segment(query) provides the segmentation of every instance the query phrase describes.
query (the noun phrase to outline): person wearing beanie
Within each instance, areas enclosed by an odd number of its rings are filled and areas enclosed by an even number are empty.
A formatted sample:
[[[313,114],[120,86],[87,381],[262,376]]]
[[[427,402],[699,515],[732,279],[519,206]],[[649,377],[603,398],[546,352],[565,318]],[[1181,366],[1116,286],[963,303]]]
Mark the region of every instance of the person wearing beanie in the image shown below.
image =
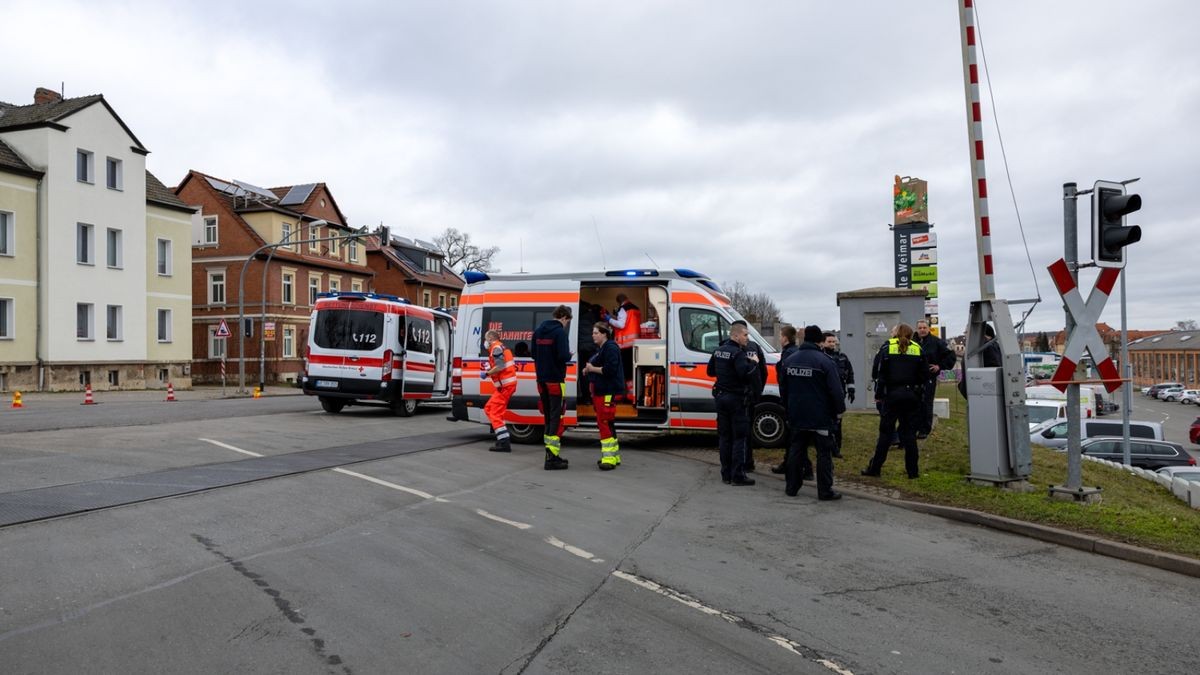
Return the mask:
[[[783,361],[783,375],[779,382],[781,396],[786,402],[791,437],[785,462],[785,493],[789,496],[796,496],[802,484],[802,465],[809,443],[816,447],[816,475],[818,499],[822,501],[840,500],[841,494],[833,490],[832,452],[834,447],[833,431],[835,420],[846,410],[840,375],[835,363],[820,350],[825,335],[817,325],[805,327],[803,344]]]

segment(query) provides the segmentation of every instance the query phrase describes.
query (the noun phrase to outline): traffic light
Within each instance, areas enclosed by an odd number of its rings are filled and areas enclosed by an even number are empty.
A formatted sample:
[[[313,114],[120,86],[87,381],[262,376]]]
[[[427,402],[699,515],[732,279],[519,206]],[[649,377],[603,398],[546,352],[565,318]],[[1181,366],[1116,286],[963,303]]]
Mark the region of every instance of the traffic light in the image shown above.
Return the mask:
[[[1141,197],[1136,194],[1126,194],[1125,184],[1106,181],[1096,181],[1092,195],[1092,257],[1098,267],[1123,268],[1126,262],[1124,248],[1141,240],[1141,229],[1138,225],[1125,226],[1125,216],[1141,209]]]
[[[253,317],[243,317],[243,333],[245,337],[253,337],[254,333],[253,324]]]

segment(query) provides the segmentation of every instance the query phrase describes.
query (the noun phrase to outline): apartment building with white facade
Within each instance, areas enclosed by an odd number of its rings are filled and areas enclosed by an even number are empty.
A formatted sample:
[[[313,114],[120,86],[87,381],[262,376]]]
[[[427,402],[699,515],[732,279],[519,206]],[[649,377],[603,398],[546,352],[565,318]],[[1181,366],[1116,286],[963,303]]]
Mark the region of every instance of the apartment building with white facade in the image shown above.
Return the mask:
[[[0,286],[0,297],[33,287],[32,312],[28,292],[13,298],[12,346],[0,354],[0,364],[11,354],[15,364],[33,367],[10,374],[7,389],[78,390],[90,383],[94,389],[166,388],[168,380],[178,388],[189,388],[191,351],[190,236],[195,213],[146,170],[147,150],[101,95],[62,99],[56,92],[38,88],[32,105],[0,104],[0,140],[39,177],[22,182],[0,179],[0,212],[15,212],[16,230],[13,282]],[[9,278],[0,267],[0,283]],[[17,186],[5,191],[4,182]]]

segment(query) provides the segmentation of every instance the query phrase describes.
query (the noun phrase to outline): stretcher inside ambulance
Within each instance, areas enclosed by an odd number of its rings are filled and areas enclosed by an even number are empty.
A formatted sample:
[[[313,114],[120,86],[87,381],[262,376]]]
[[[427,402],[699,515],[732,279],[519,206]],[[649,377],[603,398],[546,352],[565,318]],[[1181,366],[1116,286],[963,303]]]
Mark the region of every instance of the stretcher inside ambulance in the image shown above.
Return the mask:
[[[459,309],[455,351],[453,418],[485,423],[482,408],[495,388],[482,374],[488,362],[482,335],[496,329],[514,357],[518,372],[518,390],[510,401],[506,422],[514,442],[540,442],[542,431],[530,345],[533,330],[562,303],[572,308],[573,319],[567,329],[574,353],[567,374],[565,421],[568,427],[595,429],[595,413],[580,366],[597,350],[591,334],[594,323],[606,319],[614,326],[617,345],[621,348],[627,394],[616,405],[616,433],[671,430],[716,430],[715,406],[706,367],[712,351],[727,338],[732,322],[740,318],[718,286],[703,275],[687,270],[623,270],[580,274],[492,276],[469,272]],[[786,432],[772,365],[766,389],[752,421],[752,433],[758,446],[778,447]],[[778,352],[751,326],[752,338],[761,345],[771,365],[778,360]]]

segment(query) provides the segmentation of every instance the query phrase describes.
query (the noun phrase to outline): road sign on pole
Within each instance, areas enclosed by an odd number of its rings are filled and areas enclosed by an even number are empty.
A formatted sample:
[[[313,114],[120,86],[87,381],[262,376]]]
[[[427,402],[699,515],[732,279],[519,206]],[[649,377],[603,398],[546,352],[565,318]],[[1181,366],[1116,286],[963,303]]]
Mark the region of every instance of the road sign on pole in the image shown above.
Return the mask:
[[[228,338],[232,336],[228,325],[225,319],[221,319],[214,335],[217,338]]]

